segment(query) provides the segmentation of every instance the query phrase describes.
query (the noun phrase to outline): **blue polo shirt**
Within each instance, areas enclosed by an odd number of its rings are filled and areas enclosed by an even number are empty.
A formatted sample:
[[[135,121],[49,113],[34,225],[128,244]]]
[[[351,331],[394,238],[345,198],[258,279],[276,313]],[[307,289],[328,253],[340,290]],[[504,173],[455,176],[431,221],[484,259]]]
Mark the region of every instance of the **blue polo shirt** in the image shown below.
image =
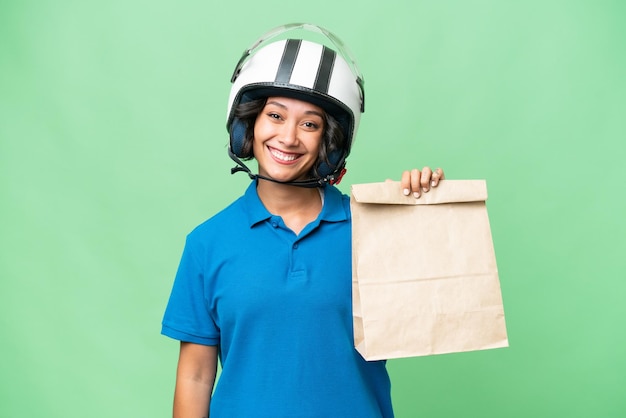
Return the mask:
[[[219,213],[193,230],[188,236],[162,325],[163,334],[178,340],[207,345],[218,345],[222,370],[211,401],[211,416],[215,418],[334,418],[393,417],[389,379],[384,361],[366,362],[353,347],[351,285],[351,224],[349,198],[330,185],[324,188],[324,205],[319,217],[296,236],[279,217],[268,212],[258,197],[256,182],[252,182],[243,196]]]

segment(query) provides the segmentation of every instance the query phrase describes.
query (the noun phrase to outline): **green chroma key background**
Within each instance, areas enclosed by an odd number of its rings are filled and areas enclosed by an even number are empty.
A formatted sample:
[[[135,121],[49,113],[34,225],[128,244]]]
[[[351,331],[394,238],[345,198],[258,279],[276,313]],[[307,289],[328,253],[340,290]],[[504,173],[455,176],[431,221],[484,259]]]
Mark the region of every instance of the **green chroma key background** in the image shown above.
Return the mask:
[[[159,335],[161,318],[187,231],[242,194],[248,177],[228,174],[232,163],[226,155],[225,113],[231,73],[243,49],[265,30],[286,22],[309,21],[326,27],[340,36],[355,54],[366,79],[366,110],[341,189],[348,193],[349,184],[397,179],[402,169],[424,165],[443,166],[449,179],[487,179],[488,203],[510,340],[510,348],[389,361],[397,417],[626,417],[626,302],[626,210],[624,165],[626,132],[626,3],[616,0],[447,1],[433,2],[424,0],[287,2],[131,1],[9,0],[0,4],[0,417],[170,417],[178,343]],[[415,250],[426,243],[415,237]]]

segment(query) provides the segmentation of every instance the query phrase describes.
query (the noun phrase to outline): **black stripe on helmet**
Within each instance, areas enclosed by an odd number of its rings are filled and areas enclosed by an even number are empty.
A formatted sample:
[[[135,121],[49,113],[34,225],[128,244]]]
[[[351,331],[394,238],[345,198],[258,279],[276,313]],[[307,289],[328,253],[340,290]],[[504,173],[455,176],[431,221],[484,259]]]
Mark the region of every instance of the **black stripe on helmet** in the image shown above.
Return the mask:
[[[301,41],[299,40],[289,39],[286,43],[281,60],[277,72],[275,82],[288,83],[291,77],[298,53],[300,47]]]
[[[324,93],[328,93],[329,86],[331,77],[333,71],[336,55],[335,51],[324,46],[323,48],[322,55],[318,69],[315,82],[313,88],[316,92],[317,91]]]

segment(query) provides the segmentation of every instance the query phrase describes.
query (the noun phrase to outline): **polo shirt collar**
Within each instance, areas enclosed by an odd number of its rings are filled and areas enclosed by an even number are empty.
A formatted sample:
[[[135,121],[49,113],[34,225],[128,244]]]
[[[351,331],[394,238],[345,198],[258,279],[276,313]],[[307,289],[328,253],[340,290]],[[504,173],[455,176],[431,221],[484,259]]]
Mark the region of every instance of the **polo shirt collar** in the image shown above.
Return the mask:
[[[320,216],[320,220],[330,222],[341,222],[349,219],[349,215],[348,210],[344,203],[344,195],[334,186],[328,185],[324,185],[324,205]]]
[[[321,213],[319,217],[319,221],[336,222],[341,222],[349,219],[349,215],[343,201],[343,195],[335,186],[324,185],[324,205]],[[265,207],[258,196],[257,189],[257,181],[253,180],[249,185],[243,197],[249,224],[251,227],[260,222],[268,219],[273,216]]]
[[[249,185],[243,197],[247,216],[248,216],[249,226],[251,227],[260,222],[270,218],[272,215],[265,207],[258,196],[257,189],[257,180],[253,180]]]

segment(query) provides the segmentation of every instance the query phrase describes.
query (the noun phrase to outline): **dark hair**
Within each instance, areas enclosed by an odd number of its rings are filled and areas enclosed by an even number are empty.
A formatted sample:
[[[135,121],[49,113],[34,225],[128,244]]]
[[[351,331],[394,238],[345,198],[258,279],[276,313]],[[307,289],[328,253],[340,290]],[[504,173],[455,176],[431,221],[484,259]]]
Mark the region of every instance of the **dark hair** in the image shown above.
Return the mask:
[[[312,175],[320,178],[319,167],[323,162],[334,170],[334,165],[329,160],[329,155],[336,151],[342,151],[346,146],[343,131],[341,126],[334,117],[327,112],[323,110],[324,128],[321,143],[316,164],[312,169]],[[253,152],[254,127],[256,119],[266,105],[267,98],[262,98],[238,104],[234,110],[234,117],[240,120],[245,125],[245,135],[240,157],[244,160],[249,160],[254,157]]]

